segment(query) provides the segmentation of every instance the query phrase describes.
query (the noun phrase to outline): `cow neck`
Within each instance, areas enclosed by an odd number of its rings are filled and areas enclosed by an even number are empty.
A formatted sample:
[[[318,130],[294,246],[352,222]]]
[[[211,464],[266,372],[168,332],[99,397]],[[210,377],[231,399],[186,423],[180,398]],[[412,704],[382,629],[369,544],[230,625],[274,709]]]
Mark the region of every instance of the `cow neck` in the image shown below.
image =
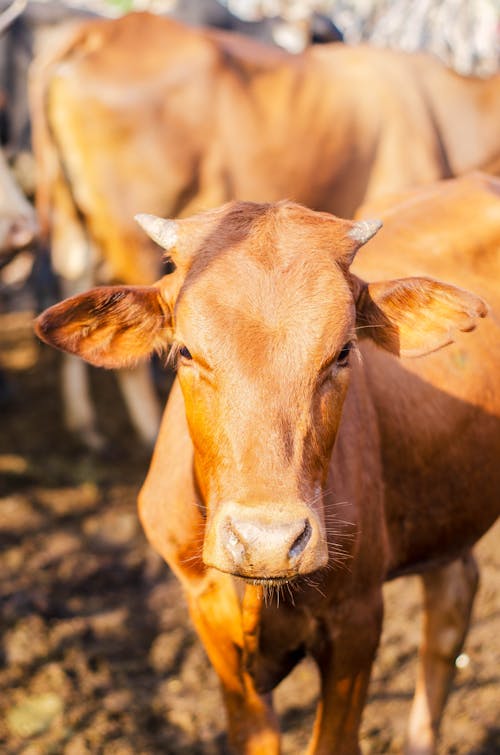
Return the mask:
[[[242,623],[243,649],[243,657],[244,667],[248,669],[252,667],[252,662],[258,652],[262,609],[264,604],[264,586],[247,583],[245,585],[241,609]]]

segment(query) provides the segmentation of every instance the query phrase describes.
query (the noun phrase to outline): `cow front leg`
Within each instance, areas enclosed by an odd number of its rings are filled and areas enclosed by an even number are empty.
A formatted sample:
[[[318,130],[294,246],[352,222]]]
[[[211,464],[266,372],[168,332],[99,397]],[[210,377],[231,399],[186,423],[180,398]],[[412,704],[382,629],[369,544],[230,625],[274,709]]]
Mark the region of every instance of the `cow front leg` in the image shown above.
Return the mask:
[[[64,352],[62,356],[61,375],[61,386],[65,427],[77,437],[88,448],[97,452],[101,451],[105,446],[105,440],[97,428],[94,405],[90,393],[89,368],[81,358]],[[89,262],[87,267],[81,262],[83,268],[75,278],[61,278],[61,288],[64,298],[74,296],[91,287],[93,280]]]
[[[278,755],[280,750],[278,722],[272,708],[271,695],[260,695],[256,690],[252,679],[245,667],[243,648],[243,637],[240,606],[231,578],[226,575],[214,575],[206,589],[190,599],[189,604],[191,617],[211,662],[220,680],[227,714],[228,740],[231,750],[239,755]]]
[[[78,357],[64,353],[62,357],[62,392],[64,411],[64,419],[66,428],[77,436],[86,447],[94,451],[101,451],[105,445],[104,437],[97,430],[93,405],[89,390],[88,369],[85,363]]]
[[[373,660],[379,643],[383,612],[382,594],[378,591],[372,596],[364,596],[365,600],[351,601],[335,610],[335,620],[325,631],[325,640],[320,652],[314,653],[321,679],[321,691],[311,744],[308,751],[309,755],[359,755],[359,728],[368,688]]]
[[[117,379],[132,423],[139,437],[146,447],[153,448],[157,437],[161,418],[161,410],[154,386],[149,363],[145,363],[129,369],[121,369],[117,371]]]
[[[55,197],[54,226],[52,236],[52,262],[54,270],[59,277],[61,292],[64,298],[69,298],[87,290],[94,285],[93,262],[93,252],[84,230],[80,223],[64,182],[55,187]],[[90,394],[89,373],[87,365],[78,357],[66,353],[62,355],[61,377],[61,387],[65,427],[80,439],[85,446],[94,451],[101,451],[105,445],[105,440],[98,430],[93,402]]]
[[[441,718],[455,670],[455,661],[461,650],[469,627],[472,607],[479,580],[477,565],[472,553],[467,553],[464,557],[445,566],[422,575],[424,599],[423,626],[416,689],[409,720],[406,755],[431,755],[436,752],[436,742]]]

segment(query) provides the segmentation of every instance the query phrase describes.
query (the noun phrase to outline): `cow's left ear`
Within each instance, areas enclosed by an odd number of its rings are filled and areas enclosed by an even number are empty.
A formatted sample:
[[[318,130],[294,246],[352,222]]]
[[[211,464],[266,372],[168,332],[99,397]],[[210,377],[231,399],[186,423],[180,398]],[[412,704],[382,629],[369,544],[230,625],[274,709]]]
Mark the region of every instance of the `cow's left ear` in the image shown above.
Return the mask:
[[[170,339],[171,317],[167,304],[156,287],[111,286],[94,289],[63,301],[45,310],[35,321],[35,330],[40,339],[55,347],[79,356],[96,366],[110,368],[128,367],[167,347]]]
[[[414,277],[367,284],[359,279],[354,280],[357,305],[357,328],[360,337],[369,337],[381,347],[399,356],[418,357],[437,350],[453,342],[458,331],[469,331],[475,328],[479,319],[487,315],[488,306],[479,296],[449,284],[422,277]]]

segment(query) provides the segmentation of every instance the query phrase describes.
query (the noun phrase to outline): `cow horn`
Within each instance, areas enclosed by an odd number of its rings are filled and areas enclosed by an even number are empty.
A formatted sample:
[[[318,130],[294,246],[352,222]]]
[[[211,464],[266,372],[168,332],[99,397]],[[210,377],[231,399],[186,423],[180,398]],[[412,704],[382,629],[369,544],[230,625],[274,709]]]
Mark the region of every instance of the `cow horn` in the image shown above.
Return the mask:
[[[136,214],[135,219],[151,239],[168,252],[175,247],[178,240],[178,225],[176,221],[165,219],[146,213]]]
[[[374,236],[382,226],[382,221],[378,219],[366,219],[355,222],[353,226],[349,231],[347,235],[352,239],[361,245],[364,244]]]

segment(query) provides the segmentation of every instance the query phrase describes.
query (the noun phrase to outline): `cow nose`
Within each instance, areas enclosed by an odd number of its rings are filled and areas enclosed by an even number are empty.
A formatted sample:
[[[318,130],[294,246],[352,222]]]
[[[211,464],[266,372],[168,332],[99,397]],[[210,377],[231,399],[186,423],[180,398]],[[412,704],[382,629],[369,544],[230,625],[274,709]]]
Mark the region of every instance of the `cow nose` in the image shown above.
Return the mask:
[[[243,569],[242,573],[255,575],[270,576],[285,574],[298,565],[311,539],[313,529],[308,518],[292,522],[273,524],[268,523],[264,524],[252,521],[239,520],[234,518],[227,518],[226,527],[225,549],[231,560],[236,571]]]
[[[320,517],[301,501],[269,501],[247,504],[229,500],[219,504],[207,523],[203,548],[203,560],[206,565],[237,576],[255,580],[289,579],[310,573],[326,566],[328,562],[328,548]]]

